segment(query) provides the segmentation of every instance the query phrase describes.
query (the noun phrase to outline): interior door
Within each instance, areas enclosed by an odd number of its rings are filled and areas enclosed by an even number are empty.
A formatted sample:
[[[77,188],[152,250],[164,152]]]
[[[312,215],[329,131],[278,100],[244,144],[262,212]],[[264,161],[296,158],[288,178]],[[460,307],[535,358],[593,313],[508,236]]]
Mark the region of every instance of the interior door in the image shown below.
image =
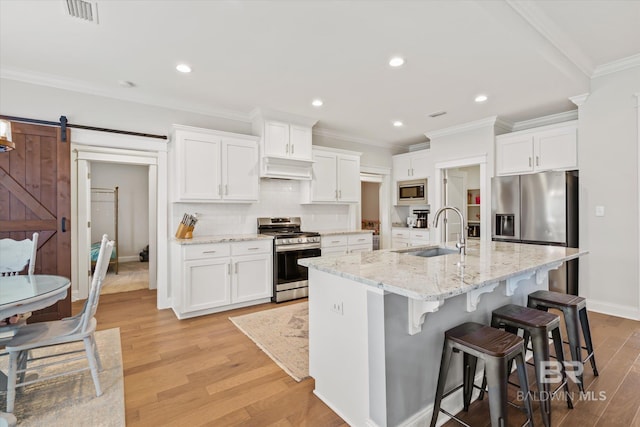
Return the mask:
[[[70,133],[67,129],[67,142],[60,141],[60,128],[55,127],[13,122],[12,127],[13,140],[17,148],[10,152],[0,154],[0,238],[9,238],[20,240],[30,237],[35,232],[39,232],[38,247],[36,258],[36,273],[58,275],[71,278],[70,187]],[[29,320],[30,323],[60,319],[71,315],[70,291],[66,298],[52,306],[33,313]]]
[[[456,207],[464,214],[466,206],[465,205],[465,173],[455,170],[447,170],[447,175],[445,189],[446,205]],[[458,215],[449,210],[445,212],[447,221],[445,230],[446,234],[446,241],[458,241],[460,232],[460,219]]]

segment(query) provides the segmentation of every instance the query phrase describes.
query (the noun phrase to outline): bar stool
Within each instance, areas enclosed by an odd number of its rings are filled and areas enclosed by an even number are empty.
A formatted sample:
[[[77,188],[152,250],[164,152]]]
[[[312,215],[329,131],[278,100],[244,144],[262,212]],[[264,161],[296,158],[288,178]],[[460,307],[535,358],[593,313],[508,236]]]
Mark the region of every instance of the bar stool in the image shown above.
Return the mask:
[[[478,357],[485,362],[485,370],[487,377],[491,426],[507,426],[507,390],[508,372],[512,359],[516,362],[521,391],[524,398],[524,407],[528,420],[526,424],[533,425],[532,409],[524,360],[524,347],[522,338],[510,333],[474,322],[467,322],[446,331],[435,399],[431,423],[431,427],[435,427],[439,413],[442,412],[459,422],[466,425],[463,421],[452,414],[441,408],[442,399],[457,390],[463,387],[463,398],[464,410],[468,411],[472,394],[477,361]],[[464,363],[463,384],[444,394],[444,390],[451,357],[453,352],[463,352]]]
[[[586,299],[578,296],[548,291],[539,290],[528,295],[528,307],[535,308],[546,311],[550,308],[561,310],[564,316],[571,356],[572,360],[581,362],[584,365],[589,359],[595,377],[599,375],[596,365],[586,307]],[[578,387],[581,392],[584,392],[583,377],[582,372],[577,377],[579,382]],[[581,327],[586,345],[584,348],[581,343],[578,323]],[[583,361],[582,356],[582,349],[587,349],[587,356]]]
[[[560,319],[558,315],[535,309],[512,304],[508,304],[497,309],[492,312],[491,326],[497,328],[505,328],[508,332],[515,333],[521,328],[524,332],[524,345],[526,349],[531,338],[537,384],[540,395],[540,405],[544,425],[548,427],[551,425],[551,397],[563,386],[566,393],[568,406],[571,410],[573,406],[569,392],[568,383],[564,363],[564,354],[560,328]],[[550,355],[548,339],[550,332],[552,336],[557,360],[561,365],[562,382],[552,393],[541,367],[542,362],[550,360]],[[484,391],[481,390],[479,399],[481,399]]]

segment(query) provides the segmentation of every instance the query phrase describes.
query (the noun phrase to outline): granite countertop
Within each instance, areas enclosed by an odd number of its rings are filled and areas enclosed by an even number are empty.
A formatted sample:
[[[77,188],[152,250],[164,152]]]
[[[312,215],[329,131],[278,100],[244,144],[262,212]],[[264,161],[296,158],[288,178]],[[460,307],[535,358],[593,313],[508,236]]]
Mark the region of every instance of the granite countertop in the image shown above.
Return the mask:
[[[343,235],[354,234],[369,233],[373,233],[374,231],[375,230],[365,229],[362,229],[358,230],[328,230],[318,231],[318,233],[322,236]]]
[[[534,271],[539,268],[579,257],[589,252],[574,248],[498,242],[467,241],[467,253],[464,259],[457,253],[427,258],[406,254],[407,249],[399,250],[384,250],[336,256],[325,256],[298,260],[300,265],[337,275],[396,294],[427,301],[443,300],[515,276]],[[437,245],[426,245],[409,249],[411,251],[439,246]],[[453,247],[454,243],[448,243],[447,247]]]
[[[245,241],[260,240],[264,239],[269,240],[273,240],[273,236],[258,234],[239,234],[235,235],[215,235],[195,236],[191,239],[182,239],[174,238],[175,242],[182,245],[204,244],[213,243],[223,243]]]

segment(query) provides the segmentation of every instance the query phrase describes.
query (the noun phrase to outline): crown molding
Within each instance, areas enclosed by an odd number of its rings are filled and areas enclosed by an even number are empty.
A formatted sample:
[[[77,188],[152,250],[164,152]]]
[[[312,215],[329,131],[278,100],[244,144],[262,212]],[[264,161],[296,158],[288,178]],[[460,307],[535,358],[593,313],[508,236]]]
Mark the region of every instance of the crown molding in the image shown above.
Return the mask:
[[[552,20],[532,1],[528,2],[517,0],[505,0],[505,2],[529,24],[533,28],[541,35],[586,76],[591,77],[594,71],[595,65],[593,62],[573,40]]]
[[[209,116],[213,116],[226,119],[248,123],[251,123],[251,119],[247,113],[223,109],[216,109],[185,103],[179,100],[166,97],[152,97],[134,93],[128,95],[118,94],[114,93],[113,88],[96,85],[74,79],[69,79],[47,74],[12,68],[0,67],[0,78],[76,92],[91,95],[98,96],[157,107],[188,112]]]
[[[592,74],[591,78],[595,78],[631,68],[640,66],[640,54],[636,54],[628,57],[619,59],[608,63],[597,66]]]
[[[549,125],[566,122],[578,119],[578,109],[560,113],[514,123],[512,131],[517,131]]]
[[[351,142],[357,143],[365,145],[376,146],[386,148],[404,148],[405,146],[401,144],[386,142],[378,140],[374,140],[346,134],[341,133],[329,130],[325,128],[313,128],[313,135],[337,139],[342,141]]]
[[[433,141],[433,139],[441,137],[465,132],[490,126],[495,126],[498,121],[497,116],[492,116],[487,118],[474,121],[438,130],[425,132],[424,135]],[[500,120],[501,126],[508,122]]]
[[[574,96],[569,98],[570,101],[580,108],[586,101],[591,93],[585,93],[583,94]]]

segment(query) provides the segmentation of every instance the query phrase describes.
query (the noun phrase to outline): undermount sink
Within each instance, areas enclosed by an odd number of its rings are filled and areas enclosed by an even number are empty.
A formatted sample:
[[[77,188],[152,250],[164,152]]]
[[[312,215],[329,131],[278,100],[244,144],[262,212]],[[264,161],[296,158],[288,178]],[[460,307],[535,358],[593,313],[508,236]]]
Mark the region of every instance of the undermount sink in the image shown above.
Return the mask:
[[[423,257],[433,257],[451,254],[455,254],[459,253],[459,250],[445,247],[434,247],[430,248],[416,248],[414,249],[398,250],[394,252],[400,253],[404,253],[408,255]]]

